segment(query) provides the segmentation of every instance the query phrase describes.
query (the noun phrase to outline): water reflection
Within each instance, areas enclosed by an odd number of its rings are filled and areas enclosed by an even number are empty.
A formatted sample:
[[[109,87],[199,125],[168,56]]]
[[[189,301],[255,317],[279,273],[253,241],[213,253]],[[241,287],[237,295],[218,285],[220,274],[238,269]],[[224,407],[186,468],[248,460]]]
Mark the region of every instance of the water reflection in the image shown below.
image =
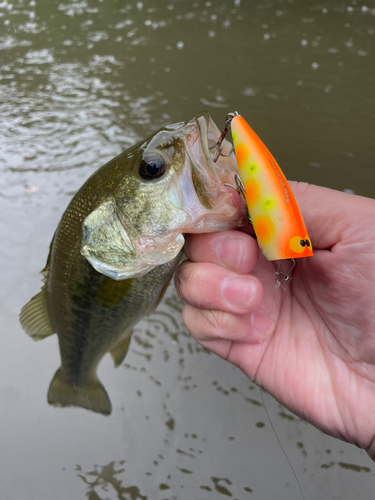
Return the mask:
[[[122,460],[117,463],[111,462],[104,466],[95,465],[93,470],[86,472],[78,465],[76,466],[77,476],[82,479],[86,486],[86,495],[89,500],[106,500],[110,499],[129,500],[146,500],[153,497],[142,495],[140,489],[136,486],[124,486],[124,477],[126,469],[126,461]],[[195,494],[199,494],[200,498],[209,498],[202,492],[211,492],[232,498],[238,492],[230,479],[226,477],[213,477],[208,478],[207,484],[198,485],[194,488]],[[169,494],[172,487],[168,482],[159,482],[158,489]],[[189,475],[194,473],[193,471],[182,467],[176,467],[183,475]],[[248,486],[243,486],[243,492],[250,493],[254,491]],[[195,458],[191,453],[187,453],[181,450],[177,450],[178,453]],[[186,493],[183,484],[180,487],[181,495]],[[168,474],[165,481],[170,481],[172,478],[172,474]],[[189,488],[189,494],[193,493],[193,488]],[[158,465],[158,461],[154,461],[154,465]],[[164,459],[160,454],[159,459]],[[172,498],[178,498],[174,494]]]
[[[98,1],[0,0],[0,206],[3,216],[0,221],[2,285],[0,292],[0,312],[2,325],[0,374],[1,422],[1,496],[10,500],[37,498],[119,498],[122,488],[139,488],[136,494],[157,500],[168,497],[214,499],[227,496],[217,491],[212,478],[227,478],[216,483],[240,500],[254,496],[285,499],[302,497],[271,430],[263,408],[245,398],[260,402],[259,394],[240,373],[193,343],[180,321],[181,305],[173,292],[169,291],[160,313],[139,324],[127,361],[116,374],[109,359],[104,359],[100,375],[110,389],[115,409],[108,423],[87,412],[54,410],[45,403],[46,373],[52,373],[58,363],[56,342],[52,338],[35,347],[18,327],[18,310],[39,288],[39,271],[43,266],[50,238],[70,198],[89,175],[113,156],[166,123],[187,119],[207,106],[215,121],[222,124],[226,109],[242,112],[272,151],[288,177],[374,197],[373,126],[375,115],[374,7],[346,0],[311,4],[298,2],[192,1]],[[282,444],[300,480],[307,498],[373,498],[373,483],[366,454],[320,434],[299,419],[291,420],[288,413],[265,395],[266,406]],[[112,463],[115,487],[102,471]],[[77,474],[99,484],[91,488]]]
[[[87,490],[86,495],[89,500],[105,500],[109,498],[116,498],[119,500],[147,500],[148,497],[141,494],[137,486],[123,486],[122,481],[117,476],[124,472],[124,468],[115,469],[115,462],[111,462],[107,465],[103,466],[96,465],[92,471],[84,472],[78,464],[76,468],[78,477],[82,479],[87,486]],[[118,466],[122,467],[125,463],[125,461],[120,461]],[[100,496],[102,494],[105,496]]]

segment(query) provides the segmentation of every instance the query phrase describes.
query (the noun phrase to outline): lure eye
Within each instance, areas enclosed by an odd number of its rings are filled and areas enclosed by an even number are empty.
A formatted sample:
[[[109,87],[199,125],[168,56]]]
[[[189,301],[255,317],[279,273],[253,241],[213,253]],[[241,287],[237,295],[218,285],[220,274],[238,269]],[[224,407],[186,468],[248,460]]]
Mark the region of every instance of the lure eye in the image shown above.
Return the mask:
[[[301,239],[300,242],[299,242],[302,247],[306,247],[304,246],[310,247],[311,245],[311,243],[307,237],[305,240]]]
[[[140,164],[139,169],[139,174],[142,178],[146,180],[150,180],[157,179],[163,176],[166,171],[167,167],[162,157],[158,156],[153,156],[155,157],[143,159]]]
[[[311,249],[311,243],[310,239],[306,236],[304,240],[301,236],[295,236],[290,239],[289,244],[289,248],[295,253],[301,254],[305,251],[306,247]]]

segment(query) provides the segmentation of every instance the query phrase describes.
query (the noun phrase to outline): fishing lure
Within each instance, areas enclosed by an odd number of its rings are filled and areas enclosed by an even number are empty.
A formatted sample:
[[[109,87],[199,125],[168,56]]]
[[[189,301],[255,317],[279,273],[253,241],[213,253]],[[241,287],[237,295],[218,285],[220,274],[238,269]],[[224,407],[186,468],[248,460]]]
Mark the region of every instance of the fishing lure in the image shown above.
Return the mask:
[[[230,127],[231,128],[235,154],[238,163],[239,175],[235,177],[236,188],[246,205],[261,251],[269,261],[288,259],[292,265],[288,272],[280,272],[281,261],[277,273],[276,282],[280,284],[290,279],[290,274],[295,265],[294,259],[313,255],[312,244],[296,200],[286,178],[277,162],[268,149],[239,113],[235,112],[227,115],[226,125],[218,141],[214,154],[215,162],[221,153],[221,144]],[[282,281],[278,280],[279,273],[284,276]]]

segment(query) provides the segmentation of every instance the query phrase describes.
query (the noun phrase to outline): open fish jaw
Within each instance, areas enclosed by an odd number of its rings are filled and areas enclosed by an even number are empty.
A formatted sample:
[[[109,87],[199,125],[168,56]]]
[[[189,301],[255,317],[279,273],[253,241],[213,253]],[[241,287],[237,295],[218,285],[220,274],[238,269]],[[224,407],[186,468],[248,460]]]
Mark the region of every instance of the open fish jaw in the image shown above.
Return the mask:
[[[166,127],[141,145],[142,158],[149,158],[156,154],[162,156],[169,165],[167,173],[162,179],[146,183],[136,175],[137,160],[132,172],[125,174],[121,183],[114,191],[112,196],[89,215],[83,223],[83,235],[81,252],[96,270],[116,280],[121,280],[143,276],[157,265],[161,265],[176,257],[184,245],[183,233],[197,233],[219,231],[234,228],[242,224],[243,217],[235,200],[236,193],[224,186],[224,182],[233,183],[234,175],[238,172],[234,154],[230,154],[228,158],[221,157],[216,164],[212,160],[213,152],[209,146],[218,139],[220,132],[207,113],[203,113],[187,123],[180,123]],[[224,147],[230,147],[229,142]]]
[[[200,141],[196,141],[192,144],[188,143],[187,147],[192,166],[192,176],[195,193],[198,197],[199,207],[196,211],[193,225],[189,227],[187,232],[194,233],[220,231],[242,226],[245,222],[241,210],[243,206],[238,203],[236,192],[224,186],[225,183],[234,184],[234,177],[238,170],[235,156],[230,143],[224,139],[223,146],[225,154],[231,153],[226,157],[220,156],[217,162],[213,163],[214,148],[220,136],[220,131],[207,112],[203,113],[194,119],[198,125],[200,132]],[[187,209],[191,210],[192,205],[187,202]]]

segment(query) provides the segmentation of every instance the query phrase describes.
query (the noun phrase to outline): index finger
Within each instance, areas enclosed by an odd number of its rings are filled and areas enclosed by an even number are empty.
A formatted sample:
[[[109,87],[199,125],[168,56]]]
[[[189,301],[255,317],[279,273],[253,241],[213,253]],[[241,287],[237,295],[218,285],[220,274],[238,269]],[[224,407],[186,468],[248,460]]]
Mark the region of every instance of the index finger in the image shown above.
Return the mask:
[[[193,262],[208,262],[216,264],[240,274],[246,274],[251,272],[257,262],[258,256],[258,246],[255,240],[249,235],[240,231],[234,230],[231,230],[218,233],[213,233],[186,235],[185,253],[189,260]]]

